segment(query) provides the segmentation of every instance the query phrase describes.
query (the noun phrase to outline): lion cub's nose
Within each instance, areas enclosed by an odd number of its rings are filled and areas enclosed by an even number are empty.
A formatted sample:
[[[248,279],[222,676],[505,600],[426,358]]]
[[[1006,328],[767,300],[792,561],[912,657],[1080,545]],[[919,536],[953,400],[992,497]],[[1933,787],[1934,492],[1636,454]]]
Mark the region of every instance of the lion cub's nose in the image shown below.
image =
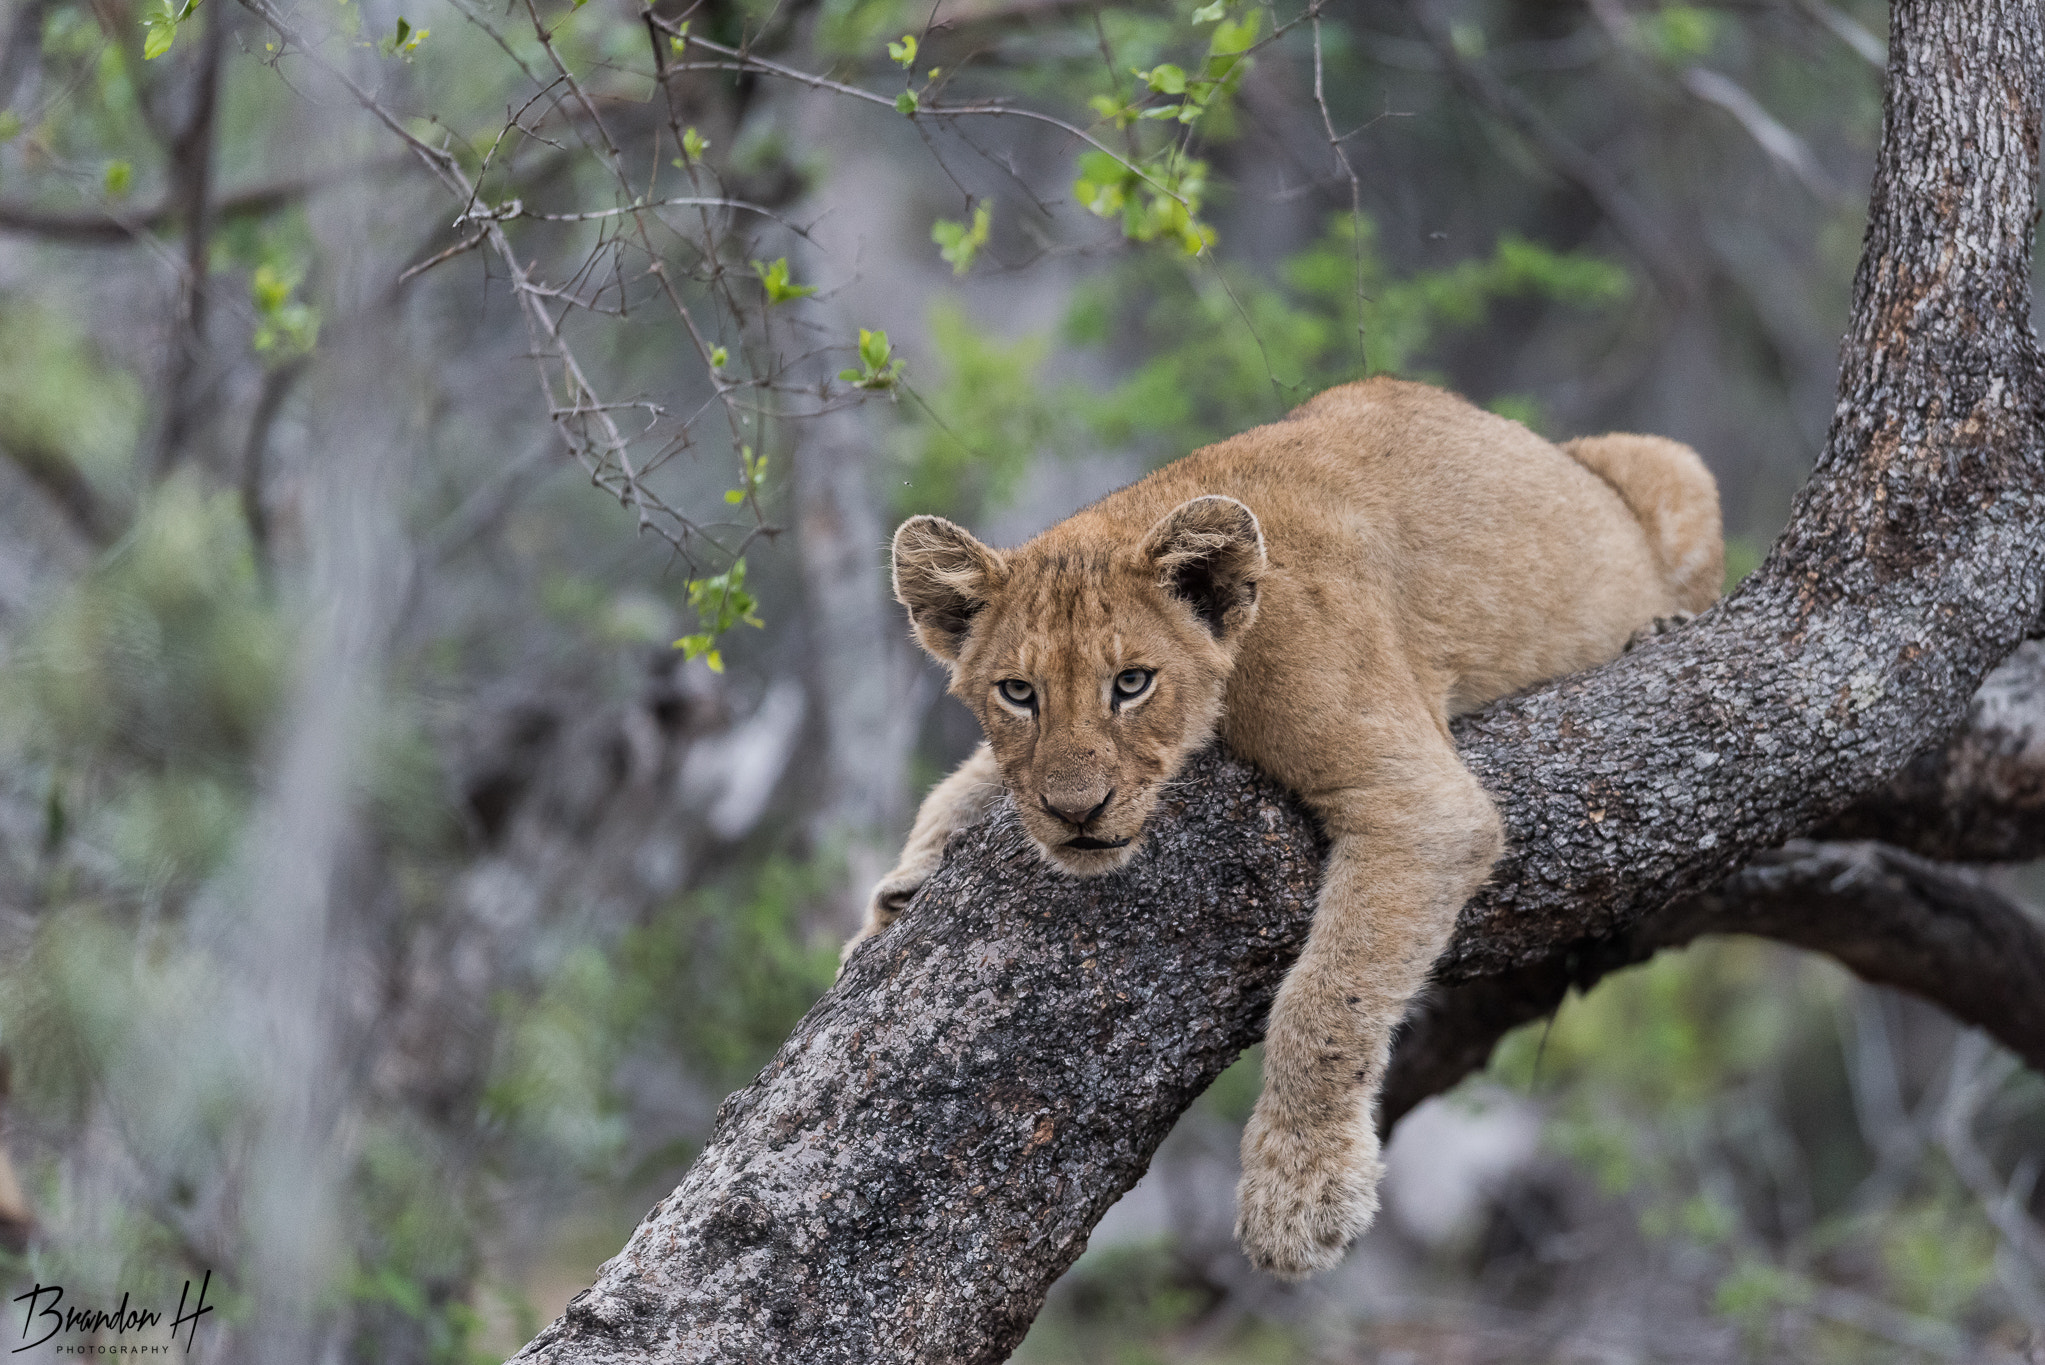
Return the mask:
[[[1114,793],[1112,788],[1093,802],[1093,789],[1082,792],[1065,791],[1045,793],[1041,798],[1042,804],[1048,813],[1076,827],[1082,828],[1103,812],[1112,799]]]

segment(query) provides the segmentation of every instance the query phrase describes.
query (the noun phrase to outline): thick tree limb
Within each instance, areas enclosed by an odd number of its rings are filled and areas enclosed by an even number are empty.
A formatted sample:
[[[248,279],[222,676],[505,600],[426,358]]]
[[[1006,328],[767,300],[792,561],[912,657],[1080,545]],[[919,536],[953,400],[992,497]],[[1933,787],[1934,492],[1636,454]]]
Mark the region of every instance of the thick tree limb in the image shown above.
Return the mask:
[[[1709,934],[1751,934],[1829,954],[1869,981],[1911,991],[1991,1035],[2042,1073],[2045,1066],[2045,921],[1995,888],[1979,870],[1944,866],[1878,843],[1794,843],[1730,877],[1713,891],[1684,900],[1614,936],[1565,945],[1538,963],[1438,990],[1413,1009],[1399,1040],[1381,1103],[1380,1126],[1387,1132],[1408,1110],[1484,1065],[1496,1043],[1511,1029],[1553,1013],[1571,988],[1586,990],[1603,976]]]
[[[1818,833],[1830,839],[1873,839],[1895,844],[1927,857],[1953,861],[2008,862],[2045,858],[2045,642],[2027,642],[1987,679],[1972,701],[1966,723],[1945,743],[1913,758],[1890,782],[1825,824]]]
[[[1413,1106],[1482,1066],[1503,1034],[1557,1009],[1570,988],[1587,989],[1606,974],[1708,933],[1750,933],[1829,953],[1868,979],[1912,991],[1985,1030],[2044,1072],[2045,925],[1985,882],[1981,873],[1925,861],[2008,862],[2045,858],[2045,643],[2027,641],[1983,682],[1960,729],[1814,832],[1823,839],[1877,843],[1795,845],[1729,877],[1714,890],[1650,916],[1628,933],[1563,946],[1524,968],[1440,989],[1415,1007],[1402,1033],[1381,1104],[1380,1124],[1385,1134]]]
[[[2045,572],[2045,371],[2028,328],[2030,251],[2045,40],[2029,0],[1897,0],[1884,131],[1831,438],[1780,542],[1735,596],[1685,629],[1596,671],[1494,706],[1458,728],[1463,755],[1497,798],[1511,845],[1491,887],[1468,907],[1438,973],[1445,995],[1623,938],[1674,901],[1707,893],[1752,859],[1840,811],[1962,720],[1976,688],[2037,621]],[[956,838],[947,863],[895,927],[866,946],[754,1084],[727,1101],[705,1154],[584,1294],[521,1355],[543,1361],[1000,1361],[1104,1210],[1135,1181],[1182,1110],[1261,1029],[1273,990],[1303,937],[1319,859],[1318,835],[1291,802],[1239,764],[1212,754],[1191,765],[1144,858],[1116,878],[1071,883],[1048,874],[1005,814]],[[2009,971],[2031,971],[2006,945],[2027,942],[2006,917],[1974,904],[1974,928],[1940,938],[1960,899],[1919,886],[1879,932],[1907,949],[1839,941],[1826,949],[1884,971],[1922,944],[1969,970],[2003,934]]]

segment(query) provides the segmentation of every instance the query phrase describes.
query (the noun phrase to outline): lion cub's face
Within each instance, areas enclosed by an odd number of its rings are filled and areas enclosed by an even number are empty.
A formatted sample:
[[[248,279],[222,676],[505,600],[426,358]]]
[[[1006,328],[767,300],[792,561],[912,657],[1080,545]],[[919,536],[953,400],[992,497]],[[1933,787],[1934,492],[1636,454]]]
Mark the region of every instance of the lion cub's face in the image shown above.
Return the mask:
[[[951,691],[978,715],[1025,827],[1053,865],[1079,876],[1109,872],[1133,858],[1161,788],[1214,732],[1236,647],[1255,615],[1257,583],[1266,559],[1256,518],[1243,503],[1219,496],[1191,500],[1161,520],[1139,543],[1106,544],[1082,522],[1061,524],[1016,551],[994,552],[953,523],[931,516],[912,518],[897,531],[894,544],[895,592],[909,610],[921,644],[952,671]]]

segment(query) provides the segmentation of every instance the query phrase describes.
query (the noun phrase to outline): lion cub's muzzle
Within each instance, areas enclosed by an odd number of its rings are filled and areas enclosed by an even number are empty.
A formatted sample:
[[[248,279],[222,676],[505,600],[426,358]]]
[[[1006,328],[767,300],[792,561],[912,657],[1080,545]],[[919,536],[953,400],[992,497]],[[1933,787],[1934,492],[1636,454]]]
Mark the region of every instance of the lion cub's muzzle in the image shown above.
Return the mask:
[[[1097,800],[1093,800],[1094,793],[1090,790],[1081,795],[1063,791],[1055,792],[1047,791],[1039,798],[1044,810],[1056,819],[1082,831],[1105,811],[1115,794],[1112,787]]]
[[[1105,837],[1095,825],[1108,810],[1116,795],[1113,787],[1097,797],[1098,787],[1075,789],[1047,789],[1039,797],[1041,808],[1071,836],[1057,842],[1057,846],[1062,849],[1088,853],[1113,851],[1127,848],[1132,841],[1131,837]]]

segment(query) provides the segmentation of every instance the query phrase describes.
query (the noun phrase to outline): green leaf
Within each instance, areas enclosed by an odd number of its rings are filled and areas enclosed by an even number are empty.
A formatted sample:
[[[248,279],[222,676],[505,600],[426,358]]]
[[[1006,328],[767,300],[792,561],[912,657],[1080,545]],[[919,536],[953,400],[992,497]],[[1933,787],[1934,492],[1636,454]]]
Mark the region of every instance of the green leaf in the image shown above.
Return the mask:
[[[755,260],[751,263],[756,275],[760,278],[770,306],[815,294],[816,287],[791,284],[789,266],[786,256],[775,260],[771,265]]]
[[[1261,25],[1262,11],[1252,10],[1240,20],[1223,23],[1216,31],[1210,42],[1210,59],[1208,72],[1210,76],[1221,75],[1213,69],[1213,57],[1237,57],[1254,45]],[[1231,69],[1246,69],[1245,63],[1229,63]]]
[[[1137,70],[1132,73],[1145,82],[1151,90],[1160,93],[1177,95],[1185,93],[1187,86],[1187,74],[1184,69],[1174,64],[1164,63],[1148,71]]]
[[[144,61],[153,60],[169,52],[174,43],[178,21],[178,17],[168,0],[164,0],[159,10],[145,18],[143,22],[146,30],[143,51]]]
[[[711,144],[702,137],[693,125],[684,130],[682,141],[682,149],[691,160],[700,159]]]
[[[728,361],[728,353],[726,348],[720,345],[713,348],[710,354],[710,364],[713,369],[722,369]]]
[[[0,144],[10,141],[21,132],[23,125],[19,115],[11,110],[0,110]]]
[[[745,493],[743,489],[730,489],[724,495],[724,501],[729,505],[736,506],[744,501]]]
[[[399,16],[392,34],[379,41],[378,48],[384,57],[395,55],[408,62],[426,38],[430,36],[430,29],[422,27],[414,28],[406,18]]]
[[[252,338],[253,348],[262,353],[276,352],[285,357],[308,354],[315,348],[321,323],[319,309],[291,298],[303,276],[298,273],[287,275],[265,262],[251,273],[250,296],[258,315],[258,324]]]
[[[181,5],[175,0],[156,0],[155,5],[142,21],[146,30],[143,54],[146,61],[166,54],[173,47],[177,26],[195,10],[198,0],[185,0]]]
[[[1098,94],[1090,98],[1089,105],[1101,119],[1113,119],[1118,128],[1125,128],[1141,115],[1134,106],[1109,95]]]
[[[131,163],[125,160],[113,160],[106,164],[103,173],[103,185],[105,193],[111,198],[122,198],[128,193],[132,185],[133,171]]]
[[[721,653],[716,646],[717,638],[738,624],[762,627],[764,623],[756,615],[757,599],[744,588],[746,565],[741,557],[723,574],[690,580],[687,586],[689,604],[697,612],[701,630],[674,641],[674,647],[683,650],[685,659],[703,658],[713,672],[723,672]]]
[[[905,69],[912,68],[915,62],[919,46],[917,38],[911,34],[904,34],[900,42],[891,42],[886,45],[889,57]]]
[[[1125,235],[1134,241],[1174,240],[1188,254],[1197,254],[1216,240],[1213,230],[1196,219],[1204,193],[1207,165],[1166,148],[1143,162],[1140,168],[1101,151],[1090,151],[1077,158],[1081,175],[1073,184],[1074,197],[1091,212],[1103,218],[1120,217]]]
[[[872,390],[888,390],[894,387],[904,367],[904,361],[892,358],[892,345],[885,331],[872,331],[861,328],[856,352],[861,366],[840,371],[839,378],[857,387]]]
[[[251,298],[260,313],[273,314],[286,304],[297,282],[283,277],[268,263],[257,266],[251,277]]]
[[[1214,2],[1194,11],[1190,18],[1192,23],[1199,24],[1218,21],[1223,18],[1226,12],[1228,0],[1214,0]]]
[[[932,226],[932,238],[941,248],[941,257],[954,268],[954,275],[963,275],[968,271],[980,248],[988,242],[991,226],[991,204],[983,203],[975,208],[971,227],[956,221],[939,220]]]
[[[1723,24],[1720,15],[1692,4],[1666,4],[1655,13],[1636,16],[1633,29],[1644,46],[1658,58],[1672,64],[1687,62],[1707,54],[1716,44]]]
[[[862,362],[868,366],[876,368],[886,363],[892,349],[885,331],[869,331],[861,328],[859,348],[859,355]]]
[[[905,89],[896,97],[895,106],[899,112],[905,115],[912,115],[918,110],[920,103],[917,93],[912,90]]]

